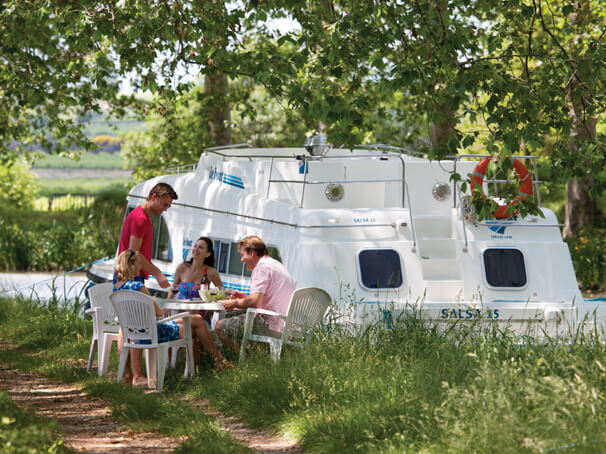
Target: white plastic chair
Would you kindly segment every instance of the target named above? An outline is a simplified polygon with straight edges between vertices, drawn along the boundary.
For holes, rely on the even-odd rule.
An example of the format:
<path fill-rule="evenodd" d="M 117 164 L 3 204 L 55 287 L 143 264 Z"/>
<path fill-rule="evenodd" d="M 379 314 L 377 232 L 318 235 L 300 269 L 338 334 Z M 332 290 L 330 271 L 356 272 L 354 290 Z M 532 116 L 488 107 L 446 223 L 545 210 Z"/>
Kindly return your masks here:
<path fill-rule="evenodd" d="M 190 316 L 189 312 L 183 312 L 158 320 L 156 318 L 152 297 L 138 291 L 126 290 L 121 290 L 111 294 L 110 299 L 118 316 L 122 330 L 123 342 L 119 365 L 117 381 L 121 382 L 127 359 L 131 348 L 146 350 L 146 362 L 148 370 L 148 384 L 150 388 L 157 387 L 158 392 L 162 391 L 163 384 L 168 357 L 169 348 L 176 346 L 186 346 L 186 364 L 184 376 L 193 375 L 195 368 L 194 363 Z M 183 319 L 183 338 L 160 343 L 158 341 L 157 325 L 175 319 Z M 136 342 L 145 340 L 151 342 L 146 344 Z"/>
<path fill-rule="evenodd" d="M 276 363 L 280 357 L 283 343 L 300 347 L 306 346 L 310 341 L 313 330 L 323 317 L 331 301 L 330 296 L 323 290 L 316 288 L 305 288 L 294 291 L 286 315 L 263 309 L 253 308 L 247 309 L 239 360 L 240 365 L 244 360 L 247 343 L 251 341 L 269 343 L 272 358 Z M 286 321 L 280 338 L 253 334 L 254 318 L 257 313 L 276 317 Z"/>
<path fill-rule="evenodd" d="M 107 374 L 108 366 L 112 343 L 118 341 L 119 325 L 117 321 L 115 312 L 109 298 L 113 291 L 113 284 L 110 282 L 93 285 L 88 291 L 91 307 L 90 309 L 86 310 L 86 314 L 90 314 L 93 322 L 93 332 L 90 349 L 87 370 L 90 372 L 94 358 L 95 350 L 98 350 L 98 375 L 103 376 Z"/>

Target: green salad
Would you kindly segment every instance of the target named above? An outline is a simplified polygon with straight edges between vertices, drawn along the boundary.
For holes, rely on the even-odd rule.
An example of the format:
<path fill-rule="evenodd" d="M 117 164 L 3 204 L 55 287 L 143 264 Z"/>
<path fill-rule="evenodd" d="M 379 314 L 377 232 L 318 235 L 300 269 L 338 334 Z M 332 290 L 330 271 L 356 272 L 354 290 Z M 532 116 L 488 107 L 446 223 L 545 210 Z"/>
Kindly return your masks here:
<path fill-rule="evenodd" d="M 205 297 L 207 301 L 212 302 L 216 302 L 222 300 L 228 299 L 228 296 L 226 292 L 222 290 L 210 289 L 212 290 L 209 290 L 205 291 Z"/>

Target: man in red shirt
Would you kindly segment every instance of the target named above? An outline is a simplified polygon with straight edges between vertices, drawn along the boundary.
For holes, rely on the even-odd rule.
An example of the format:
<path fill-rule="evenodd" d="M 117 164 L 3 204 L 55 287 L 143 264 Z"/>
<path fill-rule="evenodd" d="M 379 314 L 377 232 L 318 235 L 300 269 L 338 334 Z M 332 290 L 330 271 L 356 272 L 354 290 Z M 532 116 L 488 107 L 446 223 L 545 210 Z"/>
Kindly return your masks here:
<path fill-rule="evenodd" d="M 153 229 L 151 218 L 152 214 L 159 216 L 171 206 L 173 200 L 178 198 L 177 194 L 171 186 L 165 183 L 157 183 L 150 191 L 146 201 L 143 205 L 136 207 L 126 218 L 123 223 L 118 251 L 118 255 L 125 250 L 129 249 L 141 252 L 141 274 L 139 278 L 143 281 L 148 277 L 148 273 L 155 277 L 159 285 L 163 288 L 167 288 L 170 284 L 159 268 L 152 263 Z M 141 350 L 131 350 L 125 369 L 123 377 L 123 383 L 132 384 L 136 386 L 147 386 L 146 376 L 133 375 L 130 365 L 131 360 L 134 366 L 132 370 L 142 370 L 142 357 Z M 121 351 L 122 345 L 122 336 L 118 338 L 118 350 Z"/>
<path fill-rule="evenodd" d="M 166 277 L 162 274 L 161 270 L 151 263 L 152 256 L 153 234 L 153 226 L 150 215 L 154 214 L 159 216 L 171 206 L 173 200 L 178 198 L 177 194 L 171 186 L 165 183 L 158 183 L 150 191 L 146 201 L 143 205 L 136 208 L 128 215 L 123 223 L 118 251 L 118 255 L 125 250 L 129 249 L 141 252 L 144 258 L 142 265 L 141 277 L 144 281 L 150 274 L 155 277 L 160 287 L 166 288 L 170 285 Z"/>

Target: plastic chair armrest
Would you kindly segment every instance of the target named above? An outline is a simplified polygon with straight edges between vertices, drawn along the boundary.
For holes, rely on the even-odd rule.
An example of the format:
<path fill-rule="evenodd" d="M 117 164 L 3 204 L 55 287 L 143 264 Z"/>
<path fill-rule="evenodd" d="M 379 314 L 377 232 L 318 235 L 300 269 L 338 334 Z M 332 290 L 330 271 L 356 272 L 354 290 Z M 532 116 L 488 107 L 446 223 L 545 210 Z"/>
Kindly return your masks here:
<path fill-rule="evenodd" d="M 94 308 L 90 308 L 85 311 L 85 314 L 92 315 L 92 314 L 97 312 L 100 308 L 98 307 L 92 307 Z"/>
<path fill-rule="evenodd" d="M 248 308 L 246 313 L 261 314 L 265 315 L 274 316 L 282 319 L 286 319 L 287 317 L 286 315 L 260 308 Z"/>
<path fill-rule="evenodd" d="M 188 312 L 179 312 L 181 313 L 174 314 L 168 317 L 167 317 L 157 320 L 158 325 L 159 324 L 178 319 L 188 318 L 192 315 Z"/>

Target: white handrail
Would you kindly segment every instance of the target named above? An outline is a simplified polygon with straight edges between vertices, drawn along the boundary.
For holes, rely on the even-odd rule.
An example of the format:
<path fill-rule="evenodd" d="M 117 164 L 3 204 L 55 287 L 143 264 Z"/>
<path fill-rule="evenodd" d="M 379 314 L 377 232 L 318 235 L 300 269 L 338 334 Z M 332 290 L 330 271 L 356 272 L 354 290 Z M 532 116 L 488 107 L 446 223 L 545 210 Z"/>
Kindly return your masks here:
<path fill-rule="evenodd" d="M 416 244 L 417 244 L 415 231 L 414 224 L 412 208 L 410 201 L 408 186 L 406 182 L 404 182 L 406 195 L 410 217 L 411 230 L 413 237 L 413 243 L 412 252 L 417 252 Z"/>

